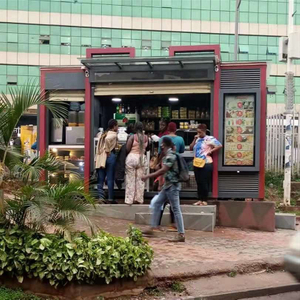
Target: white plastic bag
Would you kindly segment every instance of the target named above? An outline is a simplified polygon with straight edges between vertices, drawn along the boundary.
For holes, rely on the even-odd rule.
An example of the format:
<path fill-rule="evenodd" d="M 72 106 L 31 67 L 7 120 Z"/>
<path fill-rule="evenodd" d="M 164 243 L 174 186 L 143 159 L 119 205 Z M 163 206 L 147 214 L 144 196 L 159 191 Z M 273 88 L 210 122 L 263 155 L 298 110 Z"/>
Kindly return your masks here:
<path fill-rule="evenodd" d="M 150 203 L 149 207 L 150 209 L 154 209 L 154 204 L 157 200 L 159 196 L 160 195 L 157 195 L 153 197 Z M 161 210 L 165 209 L 164 208 L 164 205 L 162 205 Z"/>

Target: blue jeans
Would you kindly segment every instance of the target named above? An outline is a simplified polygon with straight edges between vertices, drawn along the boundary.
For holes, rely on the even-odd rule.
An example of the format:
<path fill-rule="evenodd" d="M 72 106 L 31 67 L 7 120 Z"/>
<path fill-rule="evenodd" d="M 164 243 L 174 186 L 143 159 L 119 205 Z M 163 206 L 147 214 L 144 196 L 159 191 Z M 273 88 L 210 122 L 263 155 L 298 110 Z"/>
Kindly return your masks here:
<path fill-rule="evenodd" d="M 180 201 L 179 194 L 180 190 L 179 185 L 173 185 L 168 188 L 163 188 L 161 192 L 159 193 L 158 197 L 153 206 L 153 210 L 151 218 L 151 226 L 154 228 L 159 226 L 160 219 L 161 213 L 161 208 L 164 204 L 168 200 L 174 213 L 174 216 L 177 227 L 179 233 L 184 234 L 184 226 L 182 214 L 180 206 Z"/>
<path fill-rule="evenodd" d="M 106 165 L 105 169 L 101 168 L 102 169 L 97 169 L 98 177 L 98 194 L 99 198 L 104 199 L 104 194 L 103 185 L 104 187 L 105 180 L 107 177 L 108 193 L 108 200 L 114 200 L 114 191 L 115 171 L 116 159 L 116 155 L 115 153 L 111 153 L 109 157 L 107 158 Z"/>

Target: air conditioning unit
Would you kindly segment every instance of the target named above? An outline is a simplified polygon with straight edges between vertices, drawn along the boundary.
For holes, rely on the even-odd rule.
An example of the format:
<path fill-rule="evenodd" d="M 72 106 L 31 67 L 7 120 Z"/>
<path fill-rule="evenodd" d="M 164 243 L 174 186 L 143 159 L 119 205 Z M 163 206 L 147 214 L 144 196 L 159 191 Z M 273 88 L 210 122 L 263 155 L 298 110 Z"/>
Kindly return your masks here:
<path fill-rule="evenodd" d="M 294 32 L 290 34 L 288 40 L 288 58 L 293 59 L 300 59 L 300 32 Z"/>

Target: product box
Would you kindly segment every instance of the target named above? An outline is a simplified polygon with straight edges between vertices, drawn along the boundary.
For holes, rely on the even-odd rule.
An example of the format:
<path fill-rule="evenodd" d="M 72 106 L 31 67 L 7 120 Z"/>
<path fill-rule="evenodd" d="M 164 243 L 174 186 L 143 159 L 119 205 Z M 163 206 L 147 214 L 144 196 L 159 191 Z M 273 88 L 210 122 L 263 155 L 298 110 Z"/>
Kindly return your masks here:
<path fill-rule="evenodd" d="M 66 144 L 71 145 L 83 145 L 84 143 L 84 139 L 85 127 L 83 126 L 77 126 L 75 127 L 66 127 Z"/>

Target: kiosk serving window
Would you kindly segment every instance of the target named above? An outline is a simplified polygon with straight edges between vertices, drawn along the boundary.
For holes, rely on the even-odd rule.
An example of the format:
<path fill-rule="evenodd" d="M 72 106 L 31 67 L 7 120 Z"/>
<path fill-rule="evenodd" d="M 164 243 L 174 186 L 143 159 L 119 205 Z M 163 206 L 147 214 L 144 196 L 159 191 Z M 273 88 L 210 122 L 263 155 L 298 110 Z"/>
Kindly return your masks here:
<path fill-rule="evenodd" d="M 255 94 L 224 94 L 224 141 L 223 162 L 223 166 L 255 166 L 255 101 Z"/>

